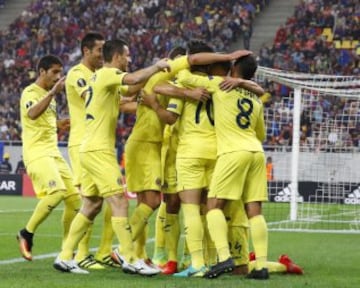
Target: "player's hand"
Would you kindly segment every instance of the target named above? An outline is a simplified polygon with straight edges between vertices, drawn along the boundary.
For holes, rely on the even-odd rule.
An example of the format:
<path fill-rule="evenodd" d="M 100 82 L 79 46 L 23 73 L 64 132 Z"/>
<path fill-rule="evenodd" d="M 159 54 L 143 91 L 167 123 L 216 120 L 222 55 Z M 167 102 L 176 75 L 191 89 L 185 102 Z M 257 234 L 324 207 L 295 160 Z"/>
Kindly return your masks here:
<path fill-rule="evenodd" d="M 221 90 L 225 91 L 229 91 L 235 88 L 240 86 L 241 84 L 241 80 L 243 79 L 239 78 L 225 77 L 223 81 L 221 82 L 219 86 Z"/>
<path fill-rule="evenodd" d="M 68 118 L 63 118 L 65 119 L 61 119 L 57 120 L 57 128 L 61 130 L 68 131 L 70 130 L 70 119 Z"/>
<path fill-rule="evenodd" d="M 230 56 L 231 60 L 235 60 L 242 57 L 247 56 L 252 54 L 254 52 L 247 50 L 237 50 L 235 51 L 231 53 L 230 52 Z"/>
<path fill-rule="evenodd" d="M 155 63 L 155 65 L 159 70 L 160 71 L 165 71 L 170 72 L 170 67 L 168 62 L 167 61 L 168 59 L 166 58 L 164 58 L 160 60 Z"/>
<path fill-rule="evenodd" d="M 50 91 L 52 95 L 55 95 L 61 92 L 62 91 L 63 91 L 65 84 L 65 80 L 66 76 L 64 76 L 60 78 L 55 84 Z"/>
<path fill-rule="evenodd" d="M 191 89 L 187 89 L 186 96 L 187 94 L 187 97 L 193 100 L 204 102 L 211 98 L 211 95 L 205 88 L 199 87 Z"/>

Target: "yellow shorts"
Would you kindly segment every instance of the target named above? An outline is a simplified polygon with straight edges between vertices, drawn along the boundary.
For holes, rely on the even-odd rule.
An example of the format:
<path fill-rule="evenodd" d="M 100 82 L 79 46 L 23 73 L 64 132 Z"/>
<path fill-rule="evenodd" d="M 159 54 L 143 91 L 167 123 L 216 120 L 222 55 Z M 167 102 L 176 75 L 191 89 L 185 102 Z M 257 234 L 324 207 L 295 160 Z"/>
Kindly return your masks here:
<path fill-rule="evenodd" d="M 128 191 L 135 192 L 139 192 L 152 190 L 157 191 L 161 191 L 161 161 L 160 157 L 161 151 L 161 143 L 129 140 L 125 146 L 125 171 Z"/>
<path fill-rule="evenodd" d="M 72 146 L 68 148 L 68 153 L 72 171 L 73 173 L 73 181 L 74 186 L 80 186 L 81 180 L 82 171 L 80 161 L 80 155 L 79 153 L 80 145 L 75 145 L 77 146 Z"/>
<path fill-rule="evenodd" d="M 119 165 L 116 158 L 115 152 L 111 151 L 99 150 L 99 151 L 84 152 L 80 153 L 80 158 L 82 169 L 81 188 L 82 186 L 82 195 L 89 197 L 94 196 L 99 196 L 105 198 L 116 194 L 123 193 L 122 178 Z"/>
<path fill-rule="evenodd" d="M 235 263 L 235 266 L 246 265 L 249 263 L 249 240 L 248 242 L 249 236 L 249 228 L 238 226 L 230 226 L 228 229 L 228 239 L 229 243 L 230 253 Z"/>
<path fill-rule="evenodd" d="M 65 198 L 66 198 L 74 194 L 78 194 L 78 192 L 73 185 L 73 179 L 70 168 L 66 161 L 61 157 L 43 157 L 30 162 L 27 166 L 27 172 L 31 180 L 37 197 L 42 198 L 57 191 L 65 190 Z"/>
<path fill-rule="evenodd" d="M 237 200 L 242 199 L 244 203 L 247 203 L 257 201 L 268 201 L 267 188 L 265 157 L 264 153 L 260 152 L 236 151 L 219 156 L 217 161 L 208 196 L 208 198 L 215 198 L 233 200 Z"/>
<path fill-rule="evenodd" d="M 176 158 L 177 184 L 177 189 L 180 193 L 180 191 L 204 188 L 208 188 L 213 174 L 216 161 L 215 159 L 191 158 Z"/>

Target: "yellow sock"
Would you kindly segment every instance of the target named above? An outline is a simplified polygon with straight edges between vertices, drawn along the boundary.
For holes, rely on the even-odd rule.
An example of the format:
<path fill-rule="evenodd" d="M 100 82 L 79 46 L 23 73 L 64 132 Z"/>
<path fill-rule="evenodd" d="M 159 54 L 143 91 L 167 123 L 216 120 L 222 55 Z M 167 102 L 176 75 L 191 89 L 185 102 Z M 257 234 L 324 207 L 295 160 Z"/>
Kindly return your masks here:
<path fill-rule="evenodd" d="M 76 254 L 74 258 L 77 262 L 79 262 L 85 259 L 90 253 L 90 239 L 92 234 L 93 228 L 93 223 L 91 223 L 88 227 L 88 228 L 78 244 Z"/>
<path fill-rule="evenodd" d="M 212 240 L 214 241 L 219 259 L 220 263 L 224 261 L 231 257 L 230 254 L 228 242 L 228 230 L 227 223 L 225 217 L 223 213 L 220 209 L 213 209 L 208 212 L 206 216 L 210 235 Z"/>
<path fill-rule="evenodd" d="M 25 228 L 28 232 L 33 233 L 35 232 L 38 227 L 49 215 L 52 211 L 63 199 L 64 195 L 64 191 L 57 191 L 49 195 L 47 195 L 39 201 L 34 211 Z"/>
<path fill-rule="evenodd" d="M 264 215 L 258 215 L 249 219 L 250 227 L 250 233 L 253 246 L 255 254 L 256 254 L 256 269 L 259 270 L 265 267 L 266 265 L 267 258 L 268 242 L 268 236 L 267 225 L 263 216 Z"/>
<path fill-rule="evenodd" d="M 148 259 L 148 257 L 146 251 L 146 244 L 148 228 L 148 225 L 146 225 L 137 238 L 134 242 L 134 249 L 136 257 L 140 259 Z"/>
<path fill-rule="evenodd" d="M 166 217 L 166 224 L 165 228 L 166 242 L 166 248 L 168 255 L 168 261 L 176 261 L 177 263 L 177 254 L 179 238 L 180 234 L 179 215 L 177 214 L 168 214 L 167 212 Z"/>
<path fill-rule="evenodd" d="M 64 234 L 62 243 L 64 244 L 68 234 L 70 227 L 71 223 L 78 212 L 80 208 L 81 204 L 81 198 L 79 194 L 75 194 L 63 200 L 65 204 L 63 215 L 63 224 Z M 77 252 L 75 258 L 75 260 L 79 262 L 84 259 L 90 254 L 89 250 L 91 234 L 92 234 L 92 222 L 88 228 L 84 235 L 80 241 L 77 247 Z"/>
<path fill-rule="evenodd" d="M 164 257 L 165 253 L 165 233 L 164 228 L 166 217 L 166 204 L 165 202 L 161 202 L 161 204 L 158 210 L 156 218 L 155 227 L 155 238 L 154 251 L 153 258 L 156 258 L 155 259 Z"/>
<path fill-rule="evenodd" d="M 267 267 L 269 272 L 272 273 L 283 273 L 287 271 L 287 270 L 286 266 L 278 262 L 268 262 L 270 261 L 266 262 L 266 267 Z"/>
<path fill-rule="evenodd" d="M 114 233 L 112 226 L 111 217 L 112 219 L 112 212 L 111 208 L 109 204 L 106 204 L 103 216 L 103 222 L 101 238 L 98 250 L 97 251 L 95 258 L 99 260 L 101 260 L 105 257 L 111 255 L 112 249 L 112 245 L 113 241 Z"/>
<path fill-rule="evenodd" d="M 64 243 L 68 235 L 71 223 L 75 217 L 77 213 L 78 213 L 81 206 L 81 198 L 79 194 L 75 194 L 71 196 L 64 199 L 64 210 L 62 216 L 63 234 L 63 238 L 62 243 Z"/>
<path fill-rule="evenodd" d="M 204 231 L 201 219 L 200 212 L 200 206 L 195 204 L 180 204 L 183 210 L 185 231 L 186 231 L 186 239 L 190 254 L 193 268 L 198 269 L 205 265 L 203 252 L 204 254 L 203 243 Z"/>
<path fill-rule="evenodd" d="M 129 222 L 130 222 L 132 233 L 133 240 L 136 240 L 139 235 L 146 225 L 148 221 L 149 218 L 153 212 L 153 209 L 147 205 L 143 203 L 140 203 L 134 210 Z"/>
<path fill-rule="evenodd" d="M 206 265 L 210 267 L 211 266 L 217 263 L 217 253 L 216 249 L 215 244 L 212 240 L 210 235 L 205 215 L 202 215 L 202 219 L 204 230 L 204 257 Z"/>
<path fill-rule="evenodd" d="M 78 213 L 75 217 L 71 225 L 68 237 L 67 238 L 64 243 L 62 251 L 60 254 L 60 259 L 64 260 L 68 260 L 72 259 L 73 255 L 73 253 L 80 240 L 81 240 L 88 229 L 88 227 L 93 223 L 88 218 L 81 213 Z"/>
<path fill-rule="evenodd" d="M 268 269 L 269 273 L 283 273 L 287 271 L 287 270 L 286 266 L 280 263 L 276 262 L 269 262 L 269 261 L 265 263 L 265 267 Z M 249 262 L 249 271 L 252 271 L 253 269 L 257 269 L 256 266 L 256 261 L 253 261 Z"/>
<path fill-rule="evenodd" d="M 127 217 L 112 217 L 111 221 L 112 223 L 113 230 L 115 233 L 117 237 L 119 243 L 121 247 L 121 254 L 125 257 L 126 261 L 130 263 L 134 260 L 135 256 L 134 251 L 132 239 L 131 228 L 129 224 L 128 219 Z"/>

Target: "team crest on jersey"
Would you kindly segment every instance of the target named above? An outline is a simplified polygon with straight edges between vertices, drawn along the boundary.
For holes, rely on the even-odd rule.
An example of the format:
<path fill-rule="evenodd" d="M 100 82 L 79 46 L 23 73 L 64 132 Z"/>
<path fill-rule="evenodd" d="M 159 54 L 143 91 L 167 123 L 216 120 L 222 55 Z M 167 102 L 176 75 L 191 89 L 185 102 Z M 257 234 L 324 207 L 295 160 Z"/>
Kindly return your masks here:
<path fill-rule="evenodd" d="M 78 78 L 77 85 L 80 87 L 85 87 L 86 86 L 86 82 L 85 79 L 81 78 L 79 80 Z"/>
<path fill-rule="evenodd" d="M 25 105 L 26 109 L 29 109 L 33 104 L 33 102 L 32 101 L 28 101 Z"/>
<path fill-rule="evenodd" d="M 56 187 L 56 181 L 54 180 L 50 180 L 48 184 L 49 188 L 53 188 Z"/>

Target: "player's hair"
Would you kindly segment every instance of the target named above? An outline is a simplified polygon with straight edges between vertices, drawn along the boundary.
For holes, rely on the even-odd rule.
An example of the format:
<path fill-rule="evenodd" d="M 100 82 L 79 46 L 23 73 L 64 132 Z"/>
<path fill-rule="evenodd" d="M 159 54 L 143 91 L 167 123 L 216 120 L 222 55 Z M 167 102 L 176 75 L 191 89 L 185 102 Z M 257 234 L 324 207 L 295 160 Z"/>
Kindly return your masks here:
<path fill-rule="evenodd" d="M 102 41 L 106 39 L 99 33 L 95 32 L 88 32 L 83 38 L 81 42 L 81 54 L 84 55 L 84 49 L 85 47 L 89 49 L 90 50 L 92 50 L 95 46 L 96 41 Z"/>
<path fill-rule="evenodd" d="M 194 54 L 204 52 L 214 52 L 214 49 L 209 45 L 205 42 L 201 40 L 192 40 L 187 43 L 187 54 Z M 207 73 L 209 65 L 192 65 L 190 69 L 191 72 L 195 72 L 195 71 Z"/>
<path fill-rule="evenodd" d="M 40 69 L 44 69 L 46 71 L 50 69 L 53 65 L 58 65 L 63 66 L 63 64 L 59 57 L 58 57 L 54 55 L 45 55 L 47 56 L 43 56 L 39 61 L 37 66 L 37 70 L 39 73 Z"/>
<path fill-rule="evenodd" d="M 104 61 L 107 62 L 111 62 L 112 58 L 113 57 L 115 53 L 123 54 L 124 52 L 124 47 L 129 45 L 123 40 L 121 39 L 116 39 L 114 40 L 110 40 L 106 41 L 103 47 L 103 53 Z"/>
<path fill-rule="evenodd" d="M 238 58 L 235 62 L 234 65 L 234 67 L 239 70 L 237 70 L 239 74 L 243 79 L 247 79 L 247 80 L 251 79 L 254 75 L 257 69 L 257 63 L 255 57 L 252 55 L 249 55 Z"/>
<path fill-rule="evenodd" d="M 170 59 L 174 59 L 179 56 L 187 54 L 186 53 L 186 49 L 184 47 L 180 46 L 176 46 L 174 47 L 169 51 L 168 56 Z"/>
<path fill-rule="evenodd" d="M 230 61 L 225 61 L 221 62 L 217 62 L 209 65 L 209 70 L 211 74 L 214 74 L 213 70 L 214 71 L 220 71 L 217 69 L 220 69 L 222 74 L 226 75 L 230 70 L 232 65 Z"/>

